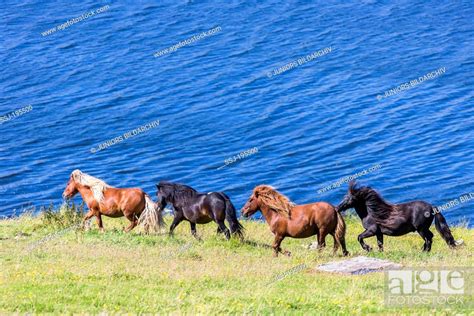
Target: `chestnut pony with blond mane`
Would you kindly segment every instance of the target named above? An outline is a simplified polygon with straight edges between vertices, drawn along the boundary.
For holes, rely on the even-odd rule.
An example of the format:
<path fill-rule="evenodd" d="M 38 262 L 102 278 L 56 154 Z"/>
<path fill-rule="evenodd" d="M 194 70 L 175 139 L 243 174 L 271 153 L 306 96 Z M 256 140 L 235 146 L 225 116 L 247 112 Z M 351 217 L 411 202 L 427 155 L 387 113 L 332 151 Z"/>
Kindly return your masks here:
<path fill-rule="evenodd" d="M 70 199 L 79 192 L 90 210 L 84 217 L 83 224 L 87 220 L 94 216 L 97 218 L 97 224 L 100 230 L 103 231 L 102 215 L 115 218 L 124 216 L 130 221 L 130 225 L 124 230 L 128 232 L 138 225 L 143 224 L 145 231 L 159 231 L 164 224 L 161 211 L 144 191 L 138 188 L 114 188 L 103 181 L 78 170 L 74 170 L 71 174 L 68 182 L 63 194 L 63 198 Z"/>
<path fill-rule="evenodd" d="M 320 250 L 325 247 L 325 237 L 329 234 L 333 236 L 334 240 L 334 253 L 341 245 L 344 256 L 348 255 L 345 243 L 345 223 L 342 217 L 331 204 L 324 202 L 318 202 L 310 204 L 300 205 L 296 205 L 290 201 L 287 197 L 277 191 L 273 187 L 266 185 L 260 185 L 255 187 L 251 196 L 242 209 L 242 215 L 247 218 L 260 210 L 269 225 L 271 230 L 275 237 L 273 242 L 274 256 L 276 257 L 280 252 L 289 256 L 291 254 L 287 251 L 283 251 L 280 247 L 281 243 L 285 237 L 300 238 L 306 238 L 317 234 L 318 248 Z"/>

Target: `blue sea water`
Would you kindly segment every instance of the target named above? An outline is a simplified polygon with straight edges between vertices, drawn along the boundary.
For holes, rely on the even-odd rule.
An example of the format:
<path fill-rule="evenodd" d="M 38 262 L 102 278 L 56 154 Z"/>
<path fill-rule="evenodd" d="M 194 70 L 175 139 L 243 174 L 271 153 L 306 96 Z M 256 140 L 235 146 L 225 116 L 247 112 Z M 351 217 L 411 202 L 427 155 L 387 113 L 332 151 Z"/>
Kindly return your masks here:
<path fill-rule="evenodd" d="M 474 65 L 474 5 L 472 1 L 439 2 L 435 1 L 352 1 L 348 2 L 270 1 L 90 1 L 6 1 L 2 2 L 0 33 L 0 117 L 31 104 L 32 110 L 0 124 L 0 215 L 18 214 L 31 207 L 62 203 L 61 194 L 72 171 L 78 168 L 118 187 L 140 187 L 155 197 L 155 182 L 166 180 L 188 184 L 201 191 L 225 191 L 240 209 L 256 184 L 271 184 L 299 204 L 320 200 L 337 204 L 346 192 L 347 183 L 324 192 L 318 191 L 346 176 L 353 175 L 378 164 L 382 167 L 359 177 L 360 184 L 373 186 L 388 200 L 395 203 L 418 199 L 441 205 L 474 191 L 474 111 L 473 107 Z M 474 221 L 474 201 L 468 200 L 443 211 L 449 222 Z M 93 153 L 101 144 L 158 119 L 159 126 Z M 385 92 L 439 69 L 446 72 L 386 98 Z M 109 4 L 108 10 L 45 36 L 42 32 Z M 217 27 L 221 30 L 159 57 L 153 54 Z M 329 47 L 329 53 L 281 71 L 281 67 Z M 256 147 L 258 152 L 242 158 L 237 154 Z"/>

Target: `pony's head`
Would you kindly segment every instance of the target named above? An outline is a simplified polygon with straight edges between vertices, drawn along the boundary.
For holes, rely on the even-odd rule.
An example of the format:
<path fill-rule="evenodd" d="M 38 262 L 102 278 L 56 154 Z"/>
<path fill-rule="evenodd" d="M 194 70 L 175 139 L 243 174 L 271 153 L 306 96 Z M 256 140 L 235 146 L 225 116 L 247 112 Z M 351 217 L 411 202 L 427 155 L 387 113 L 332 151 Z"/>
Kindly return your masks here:
<path fill-rule="evenodd" d="M 65 189 L 62 195 L 64 199 L 70 199 L 75 196 L 78 192 L 78 188 L 77 187 L 78 183 L 76 181 L 74 177 L 74 171 L 70 176 Z"/>
<path fill-rule="evenodd" d="M 355 207 L 359 201 L 359 195 L 358 197 L 359 188 L 357 188 L 357 185 L 355 180 L 351 180 L 353 181 L 350 181 L 348 191 L 344 198 L 336 208 L 338 212 L 341 212 L 351 208 Z"/>
<path fill-rule="evenodd" d="M 248 217 L 254 214 L 261 209 L 258 202 L 258 198 L 259 192 L 255 192 L 255 190 L 254 190 L 248 200 L 242 208 L 241 213 L 243 217 Z"/>
<path fill-rule="evenodd" d="M 95 199 L 99 202 L 103 200 L 104 196 L 104 191 L 108 188 L 112 188 L 108 184 L 103 181 L 99 179 L 89 175 L 77 169 L 71 173 L 70 178 L 66 187 L 63 193 L 63 197 L 67 199 L 71 198 L 78 193 L 78 187 L 81 186 L 86 187 L 91 190 Z"/>
<path fill-rule="evenodd" d="M 261 209 L 262 206 L 266 206 L 272 210 L 286 217 L 290 217 L 291 210 L 294 205 L 287 197 L 277 191 L 273 187 L 266 185 L 260 185 L 255 187 L 251 195 L 248 200 L 242 208 L 241 212 L 244 217 L 248 217 L 254 214 Z"/>
<path fill-rule="evenodd" d="M 160 210 L 163 210 L 166 206 L 169 201 L 171 193 L 171 192 L 168 185 L 169 184 L 162 181 L 161 183 L 156 184 L 157 192 L 157 204 Z"/>
<path fill-rule="evenodd" d="M 350 208 L 354 208 L 358 215 L 364 217 L 368 214 L 372 214 L 376 221 L 383 221 L 390 217 L 392 213 L 398 210 L 396 206 L 384 200 L 380 194 L 375 190 L 368 186 L 356 187 L 355 181 L 351 181 L 348 192 L 341 203 L 337 206 L 336 211 L 341 212 Z"/>
<path fill-rule="evenodd" d="M 165 208 L 168 203 L 174 204 L 176 200 L 182 200 L 188 197 L 196 195 L 197 191 L 190 187 L 185 185 L 165 181 L 161 181 L 156 185 L 157 189 L 157 196 L 158 200 L 157 203 L 161 211 Z"/>
<path fill-rule="evenodd" d="M 377 206 L 373 209 L 380 209 L 383 205 L 388 205 L 375 190 L 370 187 L 364 186 L 358 187 L 355 180 L 352 180 L 349 184 L 348 191 L 344 198 L 341 202 L 336 208 L 337 212 L 341 212 L 351 208 L 358 209 L 365 209 L 370 206 Z"/>

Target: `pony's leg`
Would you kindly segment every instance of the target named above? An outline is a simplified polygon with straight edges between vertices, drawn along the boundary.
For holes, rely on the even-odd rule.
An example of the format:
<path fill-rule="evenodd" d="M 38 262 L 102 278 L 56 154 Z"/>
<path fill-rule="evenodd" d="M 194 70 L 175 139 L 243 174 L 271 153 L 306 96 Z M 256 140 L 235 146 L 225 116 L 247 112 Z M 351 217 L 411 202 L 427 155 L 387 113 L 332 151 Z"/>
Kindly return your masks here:
<path fill-rule="evenodd" d="M 276 257 L 277 257 L 279 252 L 280 252 L 285 255 L 290 256 L 291 256 L 291 252 L 285 250 L 285 251 L 282 250 L 280 246 L 285 236 L 275 235 L 275 238 L 272 247 L 274 249 L 274 253 L 273 256 Z"/>
<path fill-rule="evenodd" d="M 383 246 L 383 234 L 380 232 L 379 231 L 376 235 L 377 240 L 377 244 L 380 252 L 383 252 L 384 251 Z"/>
<path fill-rule="evenodd" d="M 224 233 L 227 240 L 231 239 L 230 238 L 230 232 L 228 228 L 226 226 L 223 220 L 222 221 L 218 221 L 217 223 L 219 227 L 220 231 Z"/>
<path fill-rule="evenodd" d="M 431 249 L 433 234 L 429 229 L 430 228 L 427 228 L 419 231 L 418 232 L 425 242 L 423 247 L 423 251 L 429 252 Z"/>
<path fill-rule="evenodd" d="M 327 235 L 327 232 L 324 230 L 320 230 L 319 234 L 318 235 L 318 245 L 317 247 L 318 251 L 322 251 L 326 246 L 325 239 Z"/>
<path fill-rule="evenodd" d="M 184 220 L 184 216 L 181 212 L 177 212 L 170 227 L 170 230 L 169 235 L 172 236 L 174 230 L 179 223 Z"/>
<path fill-rule="evenodd" d="M 278 253 L 281 252 L 281 248 L 280 247 L 281 243 L 284 238 L 284 237 L 279 235 L 275 235 L 274 241 L 272 247 L 274 251 L 273 255 L 274 257 L 278 257 Z"/>
<path fill-rule="evenodd" d="M 88 220 L 94 216 L 94 212 L 91 210 L 89 210 L 89 211 L 85 216 L 82 223 L 82 229 L 86 228 L 85 227 L 85 224 L 87 220 Z"/>
<path fill-rule="evenodd" d="M 331 233 L 332 237 L 333 235 L 334 242 L 333 255 L 335 255 L 336 254 L 338 249 L 339 249 L 339 243 L 342 248 L 343 256 L 345 256 L 349 255 L 349 253 L 346 248 L 345 240 L 344 235 L 338 242 L 335 235 L 336 234 Z"/>
<path fill-rule="evenodd" d="M 372 250 L 373 249 L 362 240 L 365 238 L 366 238 L 374 236 L 375 234 L 376 233 L 371 230 L 366 230 L 358 236 L 358 240 L 362 248 L 368 252 Z"/>
<path fill-rule="evenodd" d="M 199 241 L 201 241 L 201 239 L 197 234 L 196 227 L 196 223 L 190 222 L 191 234 Z"/>
<path fill-rule="evenodd" d="M 125 217 L 130 221 L 130 225 L 124 230 L 126 233 L 132 230 L 137 225 L 138 221 L 134 214 L 132 212 Z"/>
<path fill-rule="evenodd" d="M 426 231 L 427 237 L 427 247 L 426 251 L 429 252 L 431 251 L 432 242 L 433 234 L 427 227 Z"/>
<path fill-rule="evenodd" d="M 103 223 L 102 220 L 101 215 L 100 212 L 97 216 L 96 214 L 96 221 L 99 228 L 99 230 L 102 234 L 104 231 Z"/>
<path fill-rule="evenodd" d="M 339 246 L 337 242 L 334 234 L 332 233 L 329 234 L 333 237 L 334 242 L 333 251 L 335 254 L 337 250 L 338 250 Z"/>
<path fill-rule="evenodd" d="M 349 254 L 349 253 L 346 248 L 345 239 L 345 238 L 346 237 L 342 236 L 339 241 L 342 248 L 343 256 L 348 256 Z"/>
<path fill-rule="evenodd" d="M 337 242 L 334 234 L 332 233 L 329 234 L 333 237 L 334 242 L 333 251 L 333 255 L 335 255 L 336 254 L 339 247 L 338 242 Z"/>
<path fill-rule="evenodd" d="M 427 247 L 427 240 L 423 231 L 421 230 L 417 232 L 419 233 L 419 235 L 423 238 L 424 242 L 422 251 L 425 252 Z"/>

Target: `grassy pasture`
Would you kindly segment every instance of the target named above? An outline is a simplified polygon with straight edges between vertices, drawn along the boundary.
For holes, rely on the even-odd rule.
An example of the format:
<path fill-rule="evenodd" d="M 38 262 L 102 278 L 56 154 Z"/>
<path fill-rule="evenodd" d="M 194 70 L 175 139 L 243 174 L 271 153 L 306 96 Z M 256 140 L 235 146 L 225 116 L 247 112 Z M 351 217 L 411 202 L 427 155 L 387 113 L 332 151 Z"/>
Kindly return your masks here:
<path fill-rule="evenodd" d="M 179 224 L 174 237 L 140 234 L 137 230 L 127 234 L 121 230 L 127 224 L 125 219 L 104 218 L 105 233 L 99 233 L 93 221 L 90 231 L 78 227 L 81 216 L 68 208 L 56 212 L 49 210 L 37 216 L 26 214 L 14 219 L 0 220 L 0 313 L 86 313 L 115 312 L 174 314 L 325 314 L 446 314 L 474 315 L 474 310 L 459 305 L 437 307 L 397 308 L 384 306 L 384 273 L 378 273 L 356 276 L 345 276 L 318 272 L 313 269 L 319 264 L 342 259 L 340 252 L 332 255 L 332 238 L 327 239 L 328 248 L 321 252 L 308 250 L 307 245 L 316 239 L 285 239 L 281 247 L 291 251 L 292 256 L 273 258 L 270 246 L 273 238 L 266 223 L 254 221 L 241 221 L 246 229 L 246 242 L 242 243 L 237 240 L 225 241 L 223 237 L 216 235 L 216 224 L 198 225 L 198 233 L 203 237 L 200 242 L 191 237 L 188 223 Z M 432 226 L 435 236 L 431 254 L 421 252 L 423 242 L 416 233 L 396 238 L 385 237 L 385 253 L 373 252 L 368 256 L 392 260 L 408 267 L 473 267 L 474 233 L 463 226 L 452 228 L 455 238 L 464 240 L 466 245 L 457 250 L 450 250 Z M 363 229 L 358 219 L 350 216 L 346 218 L 348 249 L 352 256 L 365 255 L 357 241 L 357 236 Z M 376 250 L 376 239 L 372 238 L 366 241 Z M 167 217 L 168 226 L 172 220 Z"/>

